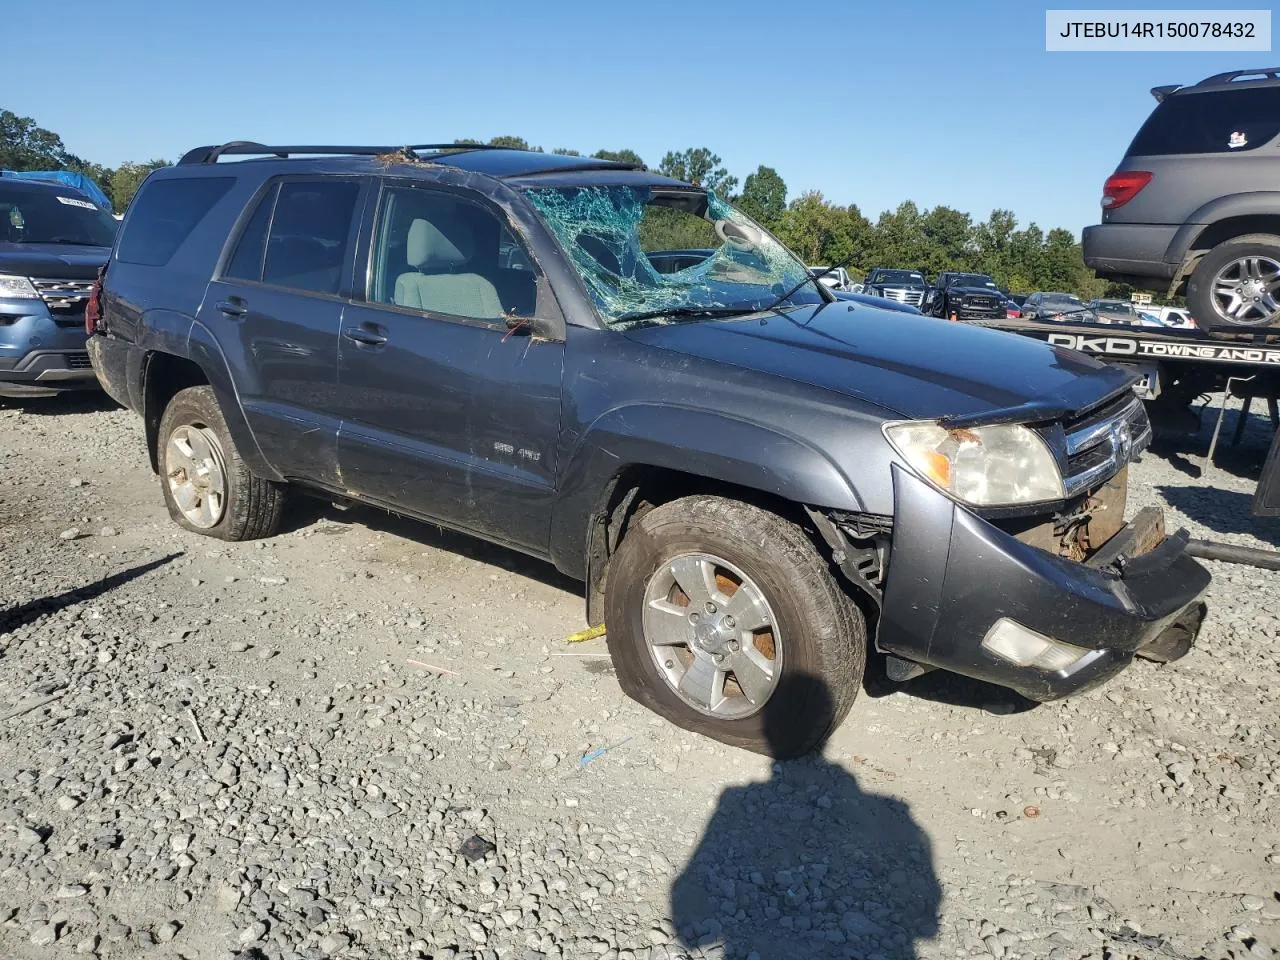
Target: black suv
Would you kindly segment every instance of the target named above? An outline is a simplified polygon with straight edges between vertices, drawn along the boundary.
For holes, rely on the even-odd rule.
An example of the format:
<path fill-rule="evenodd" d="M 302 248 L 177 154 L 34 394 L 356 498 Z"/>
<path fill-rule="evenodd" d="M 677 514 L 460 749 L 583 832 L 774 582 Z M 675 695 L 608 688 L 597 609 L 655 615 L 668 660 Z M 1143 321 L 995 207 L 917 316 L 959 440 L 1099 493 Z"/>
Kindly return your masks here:
<path fill-rule="evenodd" d="M 128 212 L 101 287 L 102 310 L 89 351 L 108 391 L 139 412 L 170 515 L 185 529 L 233 541 L 272 534 L 289 488 L 321 491 L 443 524 L 545 559 L 586 584 L 588 622 L 603 622 L 623 690 L 677 723 L 735 744 L 791 756 L 814 748 L 846 714 L 864 678 L 869 630 L 894 680 L 938 666 L 1003 684 L 1044 700 L 1102 683 L 1141 653 L 1166 660 L 1187 652 L 1203 615 L 1208 574 L 1149 510 L 1123 525 L 1126 467 L 1151 436 L 1129 373 L 1023 337 L 886 311 L 833 297 L 783 245 L 713 192 L 621 163 L 501 149 L 442 147 L 298 148 L 236 144 L 198 149 L 148 178 Z M 701 263 L 663 274 L 646 255 L 677 234 L 712 252 Z M 782 677 L 805 674 L 827 685 L 829 698 L 772 702 Z M 765 739 L 764 705 L 786 734 Z"/>
<path fill-rule="evenodd" d="M 1239 70 L 1213 76 L 1193 85 L 1153 88 L 1157 106 L 1133 139 L 1116 171 L 1105 182 L 1102 201 L 1102 223 L 1083 230 L 1084 261 L 1101 276 L 1173 296 L 1184 293 L 1195 323 L 1208 332 L 1274 331 L 1280 321 L 1280 164 L 1275 155 L 1280 143 L 1280 67 L 1260 70 Z"/>
<path fill-rule="evenodd" d="M 992 277 L 982 274 L 943 272 L 938 275 L 933 286 L 926 293 L 922 308 L 923 312 L 932 316 L 963 321 L 1004 321 L 1007 317 L 1006 298 Z"/>

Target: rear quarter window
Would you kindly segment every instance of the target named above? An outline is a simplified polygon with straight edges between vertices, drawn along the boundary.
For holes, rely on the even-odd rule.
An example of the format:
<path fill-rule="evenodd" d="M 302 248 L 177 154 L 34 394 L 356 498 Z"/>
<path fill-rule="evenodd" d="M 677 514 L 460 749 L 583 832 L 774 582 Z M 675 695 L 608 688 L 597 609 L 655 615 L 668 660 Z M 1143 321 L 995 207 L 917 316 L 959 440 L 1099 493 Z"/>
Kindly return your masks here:
<path fill-rule="evenodd" d="M 1170 96 L 1157 106 L 1131 143 L 1126 156 L 1153 156 L 1177 154 L 1217 154 L 1246 152 L 1259 148 L 1280 134 L 1280 86 L 1265 86 L 1196 94 L 1192 93 Z"/>
<path fill-rule="evenodd" d="M 117 246 L 116 258 L 124 262 L 153 266 L 165 265 L 222 196 L 226 194 L 235 181 L 233 177 L 201 178 L 154 180 L 144 185 L 138 197 L 134 201 Z"/>

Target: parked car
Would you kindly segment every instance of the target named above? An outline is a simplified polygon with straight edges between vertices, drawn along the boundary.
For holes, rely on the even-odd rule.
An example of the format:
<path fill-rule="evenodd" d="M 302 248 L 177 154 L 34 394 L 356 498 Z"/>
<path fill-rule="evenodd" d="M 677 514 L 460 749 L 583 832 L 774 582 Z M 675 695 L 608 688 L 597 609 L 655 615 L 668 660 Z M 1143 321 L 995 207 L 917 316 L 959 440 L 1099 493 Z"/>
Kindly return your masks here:
<path fill-rule="evenodd" d="M 603 624 L 622 690 L 677 724 L 738 745 L 787 757 L 814 749 L 842 721 L 859 691 L 871 644 L 897 681 L 940 667 L 1008 686 L 1042 700 L 1102 684 L 1138 655 L 1170 660 L 1187 652 L 1199 628 L 1209 576 L 1150 507 L 1125 525 L 1127 463 L 1149 443 L 1150 428 L 1128 372 L 1022 337 L 843 302 L 761 227 L 713 192 L 623 163 L 495 148 L 293 147 L 238 143 L 197 149 L 149 177 L 128 210 L 102 284 L 89 352 L 109 393 L 141 414 L 148 453 L 170 516 L 182 529 L 229 541 L 273 534 L 290 490 L 312 489 L 431 521 L 544 559 L 585 584 L 588 623 Z M 646 256 L 641 225 L 646 210 L 714 233 L 722 241 L 702 266 L 661 275 Z M 787 676 L 815 677 L 831 696 L 771 702 Z M 498 251 L 517 243 L 533 270 L 503 268 Z"/>
<path fill-rule="evenodd" d="M 1276 190 L 1275 153 L 1280 141 L 1280 70 L 1270 68 L 1217 74 L 1192 85 L 1153 88 L 1157 106 L 1139 130 L 1103 190 L 1101 223 L 1086 228 L 1082 237 L 1085 262 L 1101 276 L 1173 296 L 1185 293 L 1190 314 L 1201 328 L 1212 333 L 1255 331 L 1280 327 L 1280 191 Z"/>
<path fill-rule="evenodd" d="M 946 272 L 939 274 L 934 284 L 926 293 L 921 310 L 929 315 L 960 320 L 1002 320 L 1008 318 L 1004 297 L 993 278 L 982 274 Z"/>
<path fill-rule="evenodd" d="M 1096 316 L 1096 322 L 1110 324 L 1118 324 L 1136 326 L 1147 326 L 1164 327 L 1156 316 L 1146 320 L 1141 312 L 1131 302 L 1120 300 L 1114 300 L 1094 299 L 1087 304 L 1088 309 Z"/>
<path fill-rule="evenodd" d="M 864 281 L 863 292 L 915 307 L 920 307 L 928 290 L 929 285 L 923 273 L 914 270 L 879 268 L 873 268 L 867 275 Z"/>
<path fill-rule="evenodd" d="M 1068 293 L 1060 292 L 1037 292 L 1028 296 L 1023 306 L 1023 318 L 1030 320 L 1059 321 L 1082 323 L 1097 322 L 1097 315 L 1076 296 Z"/>
<path fill-rule="evenodd" d="M 41 396 L 72 389 L 95 388 L 99 385 L 86 352 L 84 308 L 100 268 L 106 263 L 118 224 L 112 217 L 78 190 L 58 182 L 0 177 L 0 396 Z"/>
<path fill-rule="evenodd" d="M 1157 312 L 1157 317 L 1165 327 L 1178 329 L 1196 329 L 1197 325 L 1185 308 L 1165 307 L 1154 308 Z"/>
<path fill-rule="evenodd" d="M 921 311 L 916 307 L 890 299 L 875 295 L 852 291 L 836 291 L 831 291 L 837 299 L 847 301 L 859 303 L 885 311 L 921 315 Z"/>
<path fill-rule="evenodd" d="M 813 276 L 818 277 L 821 283 L 833 290 L 843 291 L 848 290 L 852 283 L 851 279 L 846 269 L 842 267 L 830 269 L 824 266 L 809 266 L 808 269 Z"/>
<path fill-rule="evenodd" d="M 1004 294 L 1004 303 L 1007 319 L 1020 319 L 1022 316 L 1022 310 L 1021 305 L 1014 301 L 1010 295 Z"/>

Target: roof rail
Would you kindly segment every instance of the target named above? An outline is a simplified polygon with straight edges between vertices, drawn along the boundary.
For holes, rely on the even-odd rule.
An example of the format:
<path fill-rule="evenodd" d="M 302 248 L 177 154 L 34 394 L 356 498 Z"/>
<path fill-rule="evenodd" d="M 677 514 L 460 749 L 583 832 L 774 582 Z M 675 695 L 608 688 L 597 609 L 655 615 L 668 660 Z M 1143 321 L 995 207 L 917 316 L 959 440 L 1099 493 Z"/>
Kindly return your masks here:
<path fill-rule="evenodd" d="M 201 146 L 188 151 L 179 161 L 180 165 L 216 163 L 221 156 L 249 156 L 268 155 L 280 158 L 301 155 L 374 156 L 390 153 L 403 154 L 412 158 L 422 151 L 440 152 L 444 151 L 459 152 L 495 149 L 512 149 L 494 145 L 463 143 L 400 145 L 395 146 L 315 145 L 267 145 L 251 141 L 233 141 L 218 145 Z"/>
<path fill-rule="evenodd" d="M 1238 82 L 1240 78 L 1273 80 L 1280 79 L 1280 67 L 1235 70 L 1218 74 L 1208 77 L 1196 84 L 1196 86 L 1207 86 Z"/>

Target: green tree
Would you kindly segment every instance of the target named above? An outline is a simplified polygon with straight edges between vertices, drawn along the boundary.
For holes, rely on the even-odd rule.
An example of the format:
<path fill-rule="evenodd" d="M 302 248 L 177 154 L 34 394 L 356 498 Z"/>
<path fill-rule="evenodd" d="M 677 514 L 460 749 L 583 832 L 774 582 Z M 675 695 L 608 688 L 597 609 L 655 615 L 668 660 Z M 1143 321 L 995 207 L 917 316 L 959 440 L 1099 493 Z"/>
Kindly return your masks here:
<path fill-rule="evenodd" d="M 116 212 L 123 212 L 132 200 L 142 182 L 153 171 L 169 165 L 166 160 L 154 159 L 146 163 L 125 162 L 110 175 L 107 191 Z"/>
<path fill-rule="evenodd" d="M 596 159 L 626 163 L 642 167 L 646 166 L 641 157 L 634 151 L 628 148 L 618 150 L 600 149 L 591 156 Z"/>
<path fill-rule="evenodd" d="M 25 170 L 65 169 L 73 158 L 67 152 L 60 136 L 39 126 L 31 117 L 20 117 L 7 109 L 0 112 L 0 169 Z"/>
<path fill-rule="evenodd" d="M 554 155 L 569 156 L 579 157 L 582 155 L 579 151 L 569 148 L 557 147 L 550 152 Z"/>
<path fill-rule="evenodd" d="M 527 150 L 531 149 L 527 141 L 523 137 L 502 135 L 493 137 L 489 140 L 488 145 L 496 147 L 502 147 L 519 150 Z"/>
<path fill-rule="evenodd" d="M 820 265 L 837 237 L 839 230 L 838 219 L 835 208 L 828 204 L 820 191 L 807 191 L 790 203 L 773 229 L 779 240 L 808 265 Z"/>
<path fill-rule="evenodd" d="M 761 165 L 745 179 L 741 196 L 737 200 L 738 207 L 770 229 L 778 223 L 786 209 L 786 184 L 774 168 Z"/>
<path fill-rule="evenodd" d="M 931 274 L 951 270 L 967 270 L 972 268 L 972 238 L 973 226 L 969 214 L 944 206 L 937 206 L 920 218 L 920 258 L 917 262 L 917 267 Z"/>
<path fill-rule="evenodd" d="M 715 192 L 726 200 L 731 198 L 738 184 L 738 179 L 730 174 L 722 165 L 721 158 L 703 146 L 678 152 L 667 152 L 657 169 L 662 175 L 685 181 Z"/>

